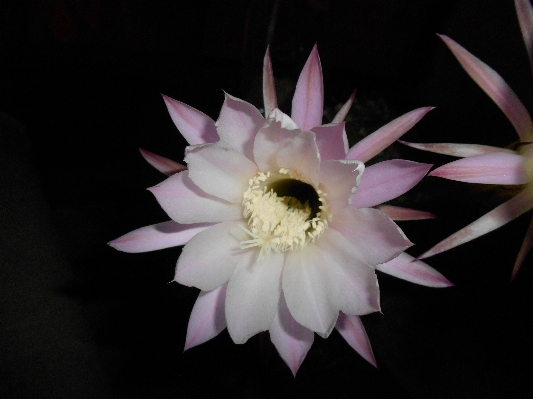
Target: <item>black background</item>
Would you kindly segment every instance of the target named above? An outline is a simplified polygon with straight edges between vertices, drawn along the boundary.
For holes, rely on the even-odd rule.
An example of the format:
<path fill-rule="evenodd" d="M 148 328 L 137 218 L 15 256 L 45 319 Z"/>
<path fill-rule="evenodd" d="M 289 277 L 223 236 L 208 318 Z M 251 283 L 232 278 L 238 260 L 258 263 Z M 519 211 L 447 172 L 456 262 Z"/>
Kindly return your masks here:
<path fill-rule="evenodd" d="M 198 108 L 216 120 L 225 91 L 261 107 L 261 61 L 269 41 L 281 108 L 288 113 L 295 82 L 314 43 L 318 43 L 325 83 L 326 121 L 357 87 L 357 100 L 347 126 L 352 141 L 411 109 L 431 105 L 437 107 L 403 138 L 413 142 L 465 142 L 505 146 L 518 138 L 504 115 L 465 73 L 435 33 L 447 34 L 498 71 L 532 111 L 533 81 L 512 1 L 357 1 L 309 0 L 305 1 L 209 0 L 181 1 L 28 0 L 1 4 L 0 19 L 0 398 L 194 398 L 205 397 L 260 398 L 280 397 L 333 398 L 527 398 L 532 391 L 533 320 L 532 311 L 533 258 L 530 254 L 514 283 L 509 282 L 512 266 L 530 219 L 530 214 L 468 244 L 427 260 L 456 284 L 452 289 L 430 289 L 380 274 L 382 312 L 363 317 L 380 369 L 375 369 L 356 354 L 336 332 L 326 340 L 317 337 L 295 379 L 265 337 L 256 336 L 244 345 L 233 345 L 226 331 L 211 341 L 182 354 L 186 327 L 198 291 L 171 282 L 179 248 L 140 254 L 119 253 L 105 243 L 133 229 L 168 219 L 147 189 L 165 179 L 141 158 L 138 147 L 181 161 L 185 143 L 170 120 L 159 92 Z M 399 223 L 416 246 L 408 251 L 416 256 L 510 197 L 513 190 L 427 178 L 416 189 L 395 203 L 435 212 L 438 220 Z M 397 157 L 440 165 L 453 158 L 419 152 L 395 144 L 383 157 Z"/>

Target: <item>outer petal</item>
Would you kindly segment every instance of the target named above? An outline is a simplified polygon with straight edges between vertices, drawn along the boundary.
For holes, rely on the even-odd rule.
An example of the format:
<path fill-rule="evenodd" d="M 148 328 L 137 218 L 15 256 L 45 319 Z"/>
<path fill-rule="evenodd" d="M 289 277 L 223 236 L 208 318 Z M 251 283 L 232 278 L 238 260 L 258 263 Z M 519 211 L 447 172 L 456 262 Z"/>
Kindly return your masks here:
<path fill-rule="evenodd" d="M 410 147 L 441 154 L 459 157 L 468 157 L 496 152 L 515 153 L 515 151 L 508 149 L 490 146 L 471 144 L 436 143 L 412 143 L 399 140 L 400 143 Z"/>
<path fill-rule="evenodd" d="M 531 132 L 533 124 L 530 116 L 526 109 L 514 92 L 496 71 L 470 53 L 456 42 L 444 35 L 438 35 L 452 52 L 464 69 L 470 76 L 480 87 L 498 106 L 504 113 L 513 125 L 522 141 L 529 141 L 531 137 Z"/>
<path fill-rule="evenodd" d="M 258 333 L 269 329 L 277 311 L 281 290 L 281 276 L 285 255 L 284 253 L 272 253 L 261 261 L 257 262 L 257 251 L 249 251 L 246 255 L 242 257 L 233 274 L 228 285 L 226 303 L 226 315 L 229 333 L 235 343 L 240 344 L 245 342 L 252 336 Z"/>
<path fill-rule="evenodd" d="M 430 212 L 417 210 L 413 209 L 387 205 L 376 206 L 378 210 L 384 213 L 393 220 L 401 221 L 433 219 L 437 217 Z"/>
<path fill-rule="evenodd" d="M 362 177 L 361 182 L 352 202 L 351 206 L 358 208 L 375 206 L 395 198 L 405 193 L 415 186 L 428 172 L 432 165 L 403 160 L 387 160 L 367 167 Z"/>
<path fill-rule="evenodd" d="M 254 158 L 256 163 L 261 171 L 266 171 L 272 169 L 279 169 L 276 158 L 278 153 L 286 144 L 297 136 L 301 131 L 291 118 L 277 109 L 273 109 L 264 127 L 259 130 L 256 136 L 254 144 Z"/>
<path fill-rule="evenodd" d="M 327 202 L 330 209 L 333 214 L 347 207 L 353 199 L 356 190 L 360 183 L 364 168 L 364 163 L 357 161 L 350 161 L 346 160 L 332 161 L 321 162 L 320 177 L 320 186 L 323 191 L 327 193 Z"/>
<path fill-rule="evenodd" d="M 254 176 L 257 171 L 257 166 L 245 156 L 236 150 L 228 149 L 216 144 L 210 144 L 188 151 L 185 158 L 189 168 L 189 177 L 200 188 L 207 193 L 233 203 L 241 203 L 243 194 L 248 187 L 248 182 L 250 178 Z"/>
<path fill-rule="evenodd" d="M 517 195 L 462 229 L 453 234 L 424 253 L 417 259 L 423 259 L 437 254 L 458 246 L 490 232 L 500 227 L 529 210 L 533 207 L 533 197 L 527 188 Z"/>
<path fill-rule="evenodd" d="M 254 106 L 229 94 L 225 94 L 225 100 L 221 110 L 219 118 L 216 123 L 217 130 L 220 137 L 228 147 L 237 151 L 245 155 L 248 159 L 253 160 L 253 141 L 258 130 L 263 126 L 265 119 Z"/>
<path fill-rule="evenodd" d="M 377 368 L 377 364 L 371 347 L 370 342 L 363 325 L 359 317 L 347 315 L 341 312 L 336 324 L 336 328 L 349 345 L 366 360 Z"/>
<path fill-rule="evenodd" d="M 356 209 L 348 207 L 342 211 L 335 214 L 329 228 L 334 229 L 340 233 L 353 245 L 360 251 L 367 263 L 373 266 L 378 264 L 387 262 L 397 256 L 406 249 L 413 245 L 406 237 L 398 226 L 387 216 L 383 213 L 375 209 L 370 208 Z"/>
<path fill-rule="evenodd" d="M 307 353 L 311 347 L 314 339 L 314 333 L 301 325 L 292 317 L 286 303 L 284 296 L 281 295 L 277 312 L 274 318 L 271 326 L 269 330 L 271 340 L 281 357 L 290 368 L 294 376 L 305 358 Z"/>
<path fill-rule="evenodd" d="M 222 222 L 194 236 L 183 249 L 182 253 L 178 260 L 175 277 L 175 281 L 186 286 L 193 286 L 205 291 L 211 291 L 229 280 L 236 266 L 246 252 L 254 252 L 240 249 L 241 242 L 247 239 L 247 235 L 238 225 L 245 225 L 241 222 Z"/>
<path fill-rule="evenodd" d="M 291 117 L 298 125 L 303 130 L 310 130 L 314 127 L 322 124 L 323 107 L 324 97 L 323 89 L 322 72 L 320 61 L 316 43 L 299 77 L 292 103 L 292 110 Z"/>
<path fill-rule="evenodd" d="M 348 148 L 348 142 L 345 129 L 345 123 L 340 123 L 338 124 L 329 124 L 315 127 L 311 130 L 316 134 L 317 145 L 319 150 L 320 156 L 323 161 L 328 160 L 334 160 L 345 159 Z"/>
<path fill-rule="evenodd" d="M 514 279 L 527 255 L 531 249 L 533 245 L 533 220 L 532 220 L 520 249 L 512 271 L 511 279 Z"/>
<path fill-rule="evenodd" d="M 268 117 L 272 110 L 278 107 L 277 102 L 275 87 L 275 83 L 270 56 L 270 49 L 268 45 L 264 59 L 263 66 L 263 94 L 265 113 Z"/>
<path fill-rule="evenodd" d="M 353 103 L 356 92 L 355 90 L 354 90 L 348 100 L 341 108 L 335 116 L 332 121 L 332 123 L 338 123 L 343 122 L 349 112 L 350 109 Z"/>
<path fill-rule="evenodd" d="M 290 169 L 299 173 L 309 179 L 314 186 L 317 187 L 319 181 L 320 161 L 320 157 L 317 146 L 315 134 L 309 131 L 302 132 L 291 141 L 286 144 L 277 154 L 277 164 L 281 167 Z"/>
<path fill-rule="evenodd" d="M 172 221 L 169 221 L 143 227 L 126 234 L 108 243 L 112 247 L 120 251 L 131 253 L 136 253 L 152 251 L 186 244 L 190 239 L 200 232 L 213 225 L 210 223 L 203 223 L 182 225 Z"/>
<path fill-rule="evenodd" d="M 423 262 L 415 259 L 406 253 L 401 253 L 399 256 L 386 263 L 376 266 L 376 269 L 380 271 L 413 283 L 436 288 L 453 286 L 453 284 L 440 273 L 436 270 Z"/>
<path fill-rule="evenodd" d="M 170 115 L 174 123 L 182 135 L 187 141 L 190 144 L 213 143 L 218 141 L 219 139 L 215 126 L 215 122 L 211 118 L 200 111 L 181 102 L 173 99 L 164 95 L 162 95 Z"/>
<path fill-rule="evenodd" d="M 202 291 L 199 296 L 192 310 L 188 326 L 184 351 L 201 344 L 217 336 L 226 326 L 226 322 L 224 305 L 225 301 L 227 284 L 224 284 L 211 291 Z"/>
<path fill-rule="evenodd" d="M 180 172 L 186 169 L 186 166 L 159 155 L 150 152 L 142 149 L 139 150 L 146 161 L 156 169 L 161 172 L 169 176 L 176 173 Z"/>
<path fill-rule="evenodd" d="M 171 218 L 179 223 L 218 222 L 228 220 L 237 220 L 242 219 L 242 207 L 238 204 L 230 203 L 213 196 L 205 193 L 197 186 L 192 181 L 189 177 L 189 171 L 183 171 L 168 178 L 160 184 L 149 189 L 154 195 L 162 208 Z"/>
<path fill-rule="evenodd" d="M 523 38 L 524 40 L 529 57 L 531 66 L 533 67 L 533 9 L 531 5 L 530 0 L 515 0 L 515 5 Z"/>
<path fill-rule="evenodd" d="M 376 155 L 395 141 L 409 130 L 429 112 L 435 107 L 422 107 L 414 110 L 395 119 L 363 139 L 353 146 L 348 152 L 346 159 L 355 159 L 366 162 Z"/>
<path fill-rule="evenodd" d="M 429 175 L 459 181 L 471 183 L 500 184 L 523 184 L 529 181 L 523 166 L 524 158 L 517 154 L 495 152 L 461 159 L 444 165 L 432 171 Z"/>

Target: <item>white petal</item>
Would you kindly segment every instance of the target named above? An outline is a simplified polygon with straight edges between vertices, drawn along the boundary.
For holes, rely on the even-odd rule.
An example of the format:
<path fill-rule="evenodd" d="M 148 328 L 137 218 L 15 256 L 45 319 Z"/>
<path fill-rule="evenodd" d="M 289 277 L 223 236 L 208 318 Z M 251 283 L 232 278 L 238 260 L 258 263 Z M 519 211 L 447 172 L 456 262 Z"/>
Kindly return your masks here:
<path fill-rule="evenodd" d="M 186 244 L 190 239 L 200 232 L 212 226 L 212 223 L 186 224 L 179 224 L 173 221 L 169 221 L 139 228 L 124 235 L 108 243 L 112 247 L 120 251 L 131 253 L 138 253 L 152 251 Z"/>
<path fill-rule="evenodd" d="M 244 343 L 252 336 L 262 331 L 268 330 L 277 311 L 281 289 L 281 274 L 285 257 L 284 253 L 271 253 L 258 262 L 256 251 L 249 251 L 249 253 L 242 257 L 231 278 L 228 285 L 226 303 L 226 315 L 229 333 L 235 343 L 240 344 Z"/>
<path fill-rule="evenodd" d="M 387 262 L 397 256 L 406 249 L 413 245 L 407 238 L 396 224 L 387 216 L 383 213 L 375 209 L 369 208 L 356 209 L 349 207 L 334 215 L 329 227 L 338 231 L 353 245 L 360 251 L 367 263 L 373 266 L 378 264 Z"/>
<path fill-rule="evenodd" d="M 359 317 L 347 315 L 341 312 L 337 321 L 336 328 L 349 345 L 366 360 L 377 368 L 377 364 L 371 347 L 370 342 L 363 325 Z"/>
<path fill-rule="evenodd" d="M 240 204 L 234 204 L 205 193 L 197 186 L 192 181 L 188 176 L 189 171 L 183 171 L 168 178 L 160 184 L 148 189 L 153 193 L 161 207 L 175 222 L 186 224 L 204 222 L 218 222 L 228 220 L 237 220 L 242 219 L 242 208 Z"/>
<path fill-rule="evenodd" d="M 245 253 L 254 251 L 241 249 L 241 242 L 249 238 L 239 225 L 246 226 L 241 222 L 222 222 L 194 236 L 183 249 L 182 253 L 177 263 L 175 281 L 186 286 L 193 286 L 205 291 L 210 291 L 223 284 L 229 280 L 236 266 Z"/>
<path fill-rule="evenodd" d="M 330 160 L 338 160 L 345 159 L 348 148 L 348 142 L 345 129 L 345 123 L 339 123 L 337 124 L 329 124 L 315 127 L 311 129 L 316 135 L 316 140 L 320 155 L 321 161 Z"/>
<path fill-rule="evenodd" d="M 321 163 L 320 176 L 320 187 L 327 195 L 327 203 L 332 213 L 334 214 L 348 206 L 353 198 L 362 176 L 364 168 L 363 162 L 346 160 L 340 161 L 335 161 L 326 161 Z"/>
<path fill-rule="evenodd" d="M 226 326 L 226 322 L 224 306 L 225 301 L 227 284 L 224 284 L 211 291 L 201 291 L 192 310 L 188 325 L 184 351 L 201 344 L 217 336 Z"/>
<path fill-rule="evenodd" d="M 299 173 L 308 179 L 316 187 L 319 181 L 320 159 L 316 142 L 316 138 L 314 133 L 310 131 L 304 131 L 297 136 L 291 141 L 286 144 L 277 154 L 277 164 L 281 167 L 286 168 Z"/>
<path fill-rule="evenodd" d="M 269 330 L 271 340 L 281 357 L 290 368 L 294 376 L 305 358 L 307 353 L 311 347 L 314 339 L 314 333 L 301 325 L 292 317 L 286 303 L 284 296 L 281 294 L 277 313 L 274 318 L 271 326 Z"/>
<path fill-rule="evenodd" d="M 241 203 L 243 194 L 248 187 L 248 181 L 257 173 L 257 166 L 241 153 L 235 150 L 224 148 L 220 145 L 216 144 L 209 144 L 199 148 L 195 148 L 187 152 L 185 160 L 188 164 L 189 170 L 189 176 L 194 183 L 204 191 L 209 194 L 233 203 Z"/>
<path fill-rule="evenodd" d="M 248 159 L 253 160 L 253 144 L 256 133 L 263 125 L 265 120 L 258 110 L 252 105 L 244 101 L 230 95 L 226 93 L 224 103 L 221 109 L 220 115 L 216 123 L 217 131 L 220 137 L 228 147 L 237 151 L 245 155 Z"/>

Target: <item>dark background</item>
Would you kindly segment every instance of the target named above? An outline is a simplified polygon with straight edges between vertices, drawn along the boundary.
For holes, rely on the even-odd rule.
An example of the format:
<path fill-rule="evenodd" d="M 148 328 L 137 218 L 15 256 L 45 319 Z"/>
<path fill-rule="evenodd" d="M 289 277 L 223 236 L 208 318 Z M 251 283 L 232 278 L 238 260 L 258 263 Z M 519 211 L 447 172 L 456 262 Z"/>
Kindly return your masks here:
<path fill-rule="evenodd" d="M 448 289 L 424 288 L 380 273 L 382 313 L 363 317 L 380 369 L 371 367 L 335 333 L 325 341 L 317 337 L 295 380 L 273 348 L 256 336 L 244 345 L 233 345 L 226 331 L 211 341 L 182 354 L 187 322 L 198 291 L 171 282 L 179 247 L 140 255 L 120 253 L 106 246 L 107 242 L 136 228 L 168 219 L 147 189 L 165 179 L 141 158 L 138 147 L 181 161 L 185 143 L 170 120 L 159 92 L 198 108 L 216 120 L 223 98 L 223 90 L 261 107 L 261 67 L 267 41 L 270 45 L 281 108 L 288 113 L 295 82 L 315 41 L 318 45 L 324 71 L 326 123 L 356 87 L 358 99 L 347 121 L 352 143 L 398 115 L 422 106 L 438 106 L 403 138 L 417 142 L 466 142 L 505 146 L 518 138 L 504 115 L 465 73 L 435 33 L 446 33 L 497 70 L 516 92 L 529 110 L 533 110 L 533 81 L 512 1 L 379 0 L 181 1 L 28 0 L 1 4 L 0 19 L 0 398 L 192 398 L 209 397 L 262 398 L 278 397 L 335 398 L 526 398 L 532 393 L 533 317 L 533 258 L 530 254 L 514 283 L 509 283 L 511 268 L 532 215 L 522 217 L 492 233 L 427 261 L 457 285 Z M 437 213 L 438 220 L 399 223 L 416 246 L 408 251 L 415 256 L 510 197 L 512 190 L 428 178 L 397 203 Z M 440 165 L 453 158 L 415 151 L 396 144 L 383 157 L 397 157 Z"/>

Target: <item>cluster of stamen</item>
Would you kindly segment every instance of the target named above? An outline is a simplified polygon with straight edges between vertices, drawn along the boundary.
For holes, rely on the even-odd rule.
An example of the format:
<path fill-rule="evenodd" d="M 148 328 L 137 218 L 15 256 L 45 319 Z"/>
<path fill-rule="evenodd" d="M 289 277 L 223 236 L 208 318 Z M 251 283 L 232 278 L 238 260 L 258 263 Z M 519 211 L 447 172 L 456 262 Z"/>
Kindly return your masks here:
<path fill-rule="evenodd" d="M 260 247 L 259 260 L 269 253 L 300 249 L 319 238 L 327 227 L 329 216 L 326 200 L 326 194 L 305 181 L 301 176 L 282 167 L 278 173 L 273 174 L 260 172 L 249 181 L 249 187 L 243 195 L 243 212 L 248 224 L 248 229 L 242 228 L 253 238 L 241 242 L 243 248 Z"/>

